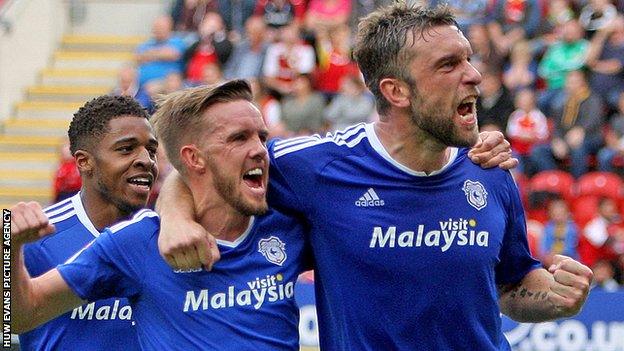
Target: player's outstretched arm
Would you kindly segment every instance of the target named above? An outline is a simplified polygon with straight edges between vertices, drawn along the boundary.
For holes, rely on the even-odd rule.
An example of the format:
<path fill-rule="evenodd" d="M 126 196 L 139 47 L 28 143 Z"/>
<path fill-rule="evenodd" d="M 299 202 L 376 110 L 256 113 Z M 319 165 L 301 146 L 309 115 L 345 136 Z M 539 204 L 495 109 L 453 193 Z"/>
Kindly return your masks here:
<path fill-rule="evenodd" d="M 555 255 L 551 266 L 548 270 L 542 269 L 536 269 L 527 274 L 520 283 L 514 286 L 501 287 L 500 291 L 499 302 L 502 313 L 519 322 L 541 322 L 576 315 L 581 309 L 587 298 L 593 277 L 592 271 L 586 266 L 566 256 Z"/>
<path fill-rule="evenodd" d="M 201 269 L 211 270 L 213 264 L 221 258 L 215 239 L 196 221 L 193 197 L 190 190 L 182 180 L 177 171 L 173 170 L 165 180 L 161 189 L 156 205 L 156 209 L 160 217 L 160 229 L 158 244 L 160 253 L 172 268 L 182 270 Z"/>
<path fill-rule="evenodd" d="M 479 135 L 479 141 L 471 149 L 468 154 L 473 162 L 480 165 L 484 168 L 489 168 L 497 166 L 504 169 L 508 169 L 515 168 L 518 164 L 518 159 L 511 157 L 511 152 L 510 143 L 506 140 L 501 132 L 494 131 L 492 132 L 481 132 Z"/>
<path fill-rule="evenodd" d="M 36 240 L 46 235 L 53 233 L 55 229 L 48 221 L 39 204 L 35 202 L 19 203 L 11 208 L 11 244 L 12 248 L 11 263 L 11 310 L 13 317 L 11 325 L 14 333 L 20 333 L 30 330 L 43 323 L 75 307 L 81 305 L 82 301 L 73 292 L 55 269 L 37 278 L 31 279 L 25 266 L 23 255 L 23 245 Z"/>

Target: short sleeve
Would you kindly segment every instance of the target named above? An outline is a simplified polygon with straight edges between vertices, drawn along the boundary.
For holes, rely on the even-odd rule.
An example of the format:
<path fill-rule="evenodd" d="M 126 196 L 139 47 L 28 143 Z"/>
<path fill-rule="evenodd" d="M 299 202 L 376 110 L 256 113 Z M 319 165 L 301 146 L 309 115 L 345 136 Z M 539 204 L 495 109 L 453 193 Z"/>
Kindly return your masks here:
<path fill-rule="evenodd" d="M 271 166 L 270 171 L 270 178 L 268 200 L 271 207 L 274 207 L 284 213 L 292 214 L 295 213 L 301 214 L 306 212 L 303 203 L 298 197 L 288 180 L 288 176 L 284 173 L 288 173 L 289 165 L 275 158 L 276 145 L 279 140 L 274 139 L 269 142 L 268 148 L 270 155 Z"/>
<path fill-rule="evenodd" d="M 142 288 L 145 271 L 145 259 L 149 241 L 155 237 L 157 232 L 157 227 L 150 223 L 150 218 L 144 218 L 140 220 L 134 219 L 128 222 L 123 222 L 118 225 L 104 231 L 99 237 L 64 264 L 57 267 L 63 278 L 79 297 L 90 301 L 113 297 L 131 297 L 140 293 Z"/>
<path fill-rule="evenodd" d="M 533 258 L 530 253 L 528 244 L 526 226 L 526 220 L 521 203 L 518 189 L 510 174 L 508 173 L 505 186 L 510 197 L 507 207 L 507 223 L 505 229 L 504 237 L 499 257 L 499 262 L 496 267 L 496 284 L 515 284 L 524 278 L 524 276 L 534 269 L 541 267 L 541 263 Z"/>
<path fill-rule="evenodd" d="M 54 264 L 51 263 L 45 251 L 40 248 L 39 242 L 36 242 L 25 245 L 23 249 L 24 255 L 24 261 L 26 268 L 28 272 L 31 277 L 35 277 L 39 276 L 53 268 L 54 268 Z"/>

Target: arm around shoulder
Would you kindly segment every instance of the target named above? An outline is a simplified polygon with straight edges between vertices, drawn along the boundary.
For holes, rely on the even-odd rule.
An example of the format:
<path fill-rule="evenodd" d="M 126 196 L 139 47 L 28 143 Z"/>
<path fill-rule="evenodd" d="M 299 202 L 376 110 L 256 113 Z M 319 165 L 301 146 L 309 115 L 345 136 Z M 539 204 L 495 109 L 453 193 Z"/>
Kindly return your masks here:
<path fill-rule="evenodd" d="M 159 252 L 173 269 L 188 270 L 203 267 L 209 271 L 212 266 L 220 257 L 216 241 L 195 219 L 195 210 L 193 197 L 190 190 L 182 180 L 178 172 L 174 170 L 169 175 L 163 184 L 156 205 L 156 209 L 160 217 L 160 231 L 158 241 Z"/>

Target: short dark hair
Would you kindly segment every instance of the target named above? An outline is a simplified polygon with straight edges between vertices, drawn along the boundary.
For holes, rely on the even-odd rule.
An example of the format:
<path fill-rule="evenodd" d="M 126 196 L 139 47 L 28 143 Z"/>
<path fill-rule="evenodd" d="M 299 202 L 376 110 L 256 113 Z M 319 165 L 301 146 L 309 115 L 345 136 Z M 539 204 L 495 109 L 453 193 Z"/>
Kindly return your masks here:
<path fill-rule="evenodd" d="M 439 6 L 435 8 L 419 7 L 402 3 L 397 3 L 381 8 L 373 12 L 360 21 L 353 54 L 363 75 L 367 86 L 376 98 L 378 111 L 382 113 L 389 109 L 389 104 L 379 90 L 379 84 L 382 79 L 389 77 L 401 79 L 410 82 L 410 78 L 406 63 L 411 60 L 412 56 L 407 48 L 408 34 L 412 33 L 413 41 L 417 39 L 418 34 L 422 39 L 425 31 L 437 26 L 446 25 L 454 25 L 459 27 L 450 9 L 446 6 Z"/>
<path fill-rule="evenodd" d="M 70 151 L 73 155 L 79 149 L 88 150 L 105 134 L 109 131 L 108 122 L 116 118 L 126 116 L 149 119 L 149 115 L 137 101 L 130 97 L 122 96 L 103 95 L 93 99 L 84 104 L 74 115 L 69 127 L 68 133 L 70 144 Z"/>
<path fill-rule="evenodd" d="M 184 174 L 183 163 L 179 156 L 179 151 L 182 145 L 189 142 L 194 142 L 201 132 L 209 127 L 203 117 L 203 112 L 215 104 L 240 100 L 253 101 L 252 91 L 249 83 L 244 80 L 233 80 L 221 84 L 189 88 L 174 92 L 159 98 L 157 111 L 153 115 L 152 122 L 158 137 L 164 147 L 170 163 L 182 174 Z"/>

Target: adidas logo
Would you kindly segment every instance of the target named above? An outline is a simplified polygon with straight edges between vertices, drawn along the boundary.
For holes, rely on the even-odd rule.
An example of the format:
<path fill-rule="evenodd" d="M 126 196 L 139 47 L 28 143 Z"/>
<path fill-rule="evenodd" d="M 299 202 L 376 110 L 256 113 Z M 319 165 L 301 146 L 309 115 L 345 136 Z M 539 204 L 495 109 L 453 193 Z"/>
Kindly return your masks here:
<path fill-rule="evenodd" d="M 376 193 L 373 188 L 369 188 L 356 202 L 355 200 L 355 205 L 359 207 L 373 207 L 384 206 L 384 200 L 380 199 Z"/>

